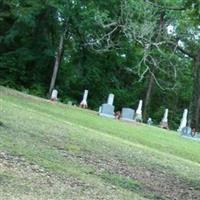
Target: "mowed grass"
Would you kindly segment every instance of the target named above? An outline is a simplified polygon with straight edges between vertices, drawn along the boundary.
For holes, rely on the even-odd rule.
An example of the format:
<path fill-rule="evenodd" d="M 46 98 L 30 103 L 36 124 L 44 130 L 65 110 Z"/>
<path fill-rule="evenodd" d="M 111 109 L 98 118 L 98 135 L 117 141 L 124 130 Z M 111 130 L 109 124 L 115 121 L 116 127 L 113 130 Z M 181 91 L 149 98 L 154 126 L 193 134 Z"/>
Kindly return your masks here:
<path fill-rule="evenodd" d="M 175 132 L 147 126 L 143 124 L 130 123 L 99 117 L 96 112 L 88 110 L 84 110 L 59 103 L 55 103 L 39 98 L 27 95 L 0 86 L 0 183 L 0 199 L 176 199 L 187 199 L 200 198 L 200 155 L 200 143 L 182 138 Z"/>

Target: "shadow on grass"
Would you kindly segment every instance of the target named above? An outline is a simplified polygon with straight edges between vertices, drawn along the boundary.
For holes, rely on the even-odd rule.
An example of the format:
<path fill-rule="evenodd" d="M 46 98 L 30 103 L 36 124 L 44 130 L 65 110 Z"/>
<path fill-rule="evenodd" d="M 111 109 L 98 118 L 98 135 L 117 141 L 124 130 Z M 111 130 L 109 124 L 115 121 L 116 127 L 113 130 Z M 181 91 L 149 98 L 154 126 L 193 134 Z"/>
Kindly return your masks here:
<path fill-rule="evenodd" d="M 133 192 L 139 194 L 139 195 L 144 197 L 145 198 L 157 200 L 164 200 L 167 199 L 162 197 L 158 194 L 154 194 L 153 192 L 148 191 L 148 188 L 143 187 L 141 184 L 131 178 L 116 174 L 108 172 L 103 172 L 100 177 L 106 182 L 113 185 L 113 186 L 122 188 Z"/>

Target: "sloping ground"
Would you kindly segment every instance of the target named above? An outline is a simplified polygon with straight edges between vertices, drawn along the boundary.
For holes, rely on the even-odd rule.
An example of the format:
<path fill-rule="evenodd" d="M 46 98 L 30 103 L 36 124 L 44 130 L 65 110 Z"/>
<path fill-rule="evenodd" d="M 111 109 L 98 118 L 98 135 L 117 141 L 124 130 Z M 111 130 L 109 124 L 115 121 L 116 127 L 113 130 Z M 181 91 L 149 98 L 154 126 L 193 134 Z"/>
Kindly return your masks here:
<path fill-rule="evenodd" d="M 120 199 L 200 199 L 200 143 L 182 138 L 175 133 L 157 128 L 138 124 L 127 123 L 99 117 L 95 112 L 67 106 L 59 103 L 52 103 L 46 100 L 26 95 L 15 91 L 0 87 L 0 199 L 38 199 L 111 199 L 115 200 Z"/>

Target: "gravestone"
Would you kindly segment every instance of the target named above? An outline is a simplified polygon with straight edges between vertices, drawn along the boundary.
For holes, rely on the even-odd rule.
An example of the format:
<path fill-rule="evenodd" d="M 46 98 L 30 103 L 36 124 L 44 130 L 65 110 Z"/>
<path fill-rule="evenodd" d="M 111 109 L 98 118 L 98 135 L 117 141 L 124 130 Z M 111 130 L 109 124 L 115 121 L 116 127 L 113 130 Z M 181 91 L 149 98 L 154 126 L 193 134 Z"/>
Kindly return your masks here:
<path fill-rule="evenodd" d="M 58 93 L 58 92 L 55 88 L 52 92 L 51 97 L 51 101 L 57 101 L 58 97 L 57 99 Z"/>
<path fill-rule="evenodd" d="M 182 128 L 181 133 L 184 137 L 185 136 L 191 137 L 192 135 L 192 130 L 189 126 L 185 126 L 187 127 Z"/>
<path fill-rule="evenodd" d="M 114 109 L 115 107 L 113 106 L 114 98 L 114 94 L 109 94 L 107 101 L 107 103 L 103 104 L 102 105 L 99 109 L 99 115 L 102 116 L 108 117 L 111 118 L 115 118 L 114 113 Z"/>
<path fill-rule="evenodd" d="M 109 94 L 107 102 L 107 104 L 113 105 L 114 99 L 114 94 Z"/>
<path fill-rule="evenodd" d="M 184 127 L 181 132 L 182 136 L 185 138 L 193 140 L 198 141 L 200 142 L 200 134 L 196 133 L 195 134 L 191 128 L 187 126 L 188 127 Z"/>
<path fill-rule="evenodd" d="M 140 100 L 138 106 L 137 111 L 136 109 L 136 113 L 135 120 L 141 122 L 142 122 L 142 108 L 143 102 L 144 101 Z"/>
<path fill-rule="evenodd" d="M 108 117 L 111 118 L 115 118 L 114 113 L 114 106 L 109 104 L 102 104 L 102 106 L 101 106 L 99 115 L 102 116 Z"/>
<path fill-rule="evenodd" d="M 152 118 L 148 118 L 147 123 L 150 127 L 153 123 Z"/>
<path fill-rule="evenodd" d="M 183 114 L 180 125 L 178 129 L 178 132 L 181 132 L 183 128 L 187 126 L 187 119 L 188 113 L 188 109 L 185 109 L 183 113 Z"/>
<path fill-rule="evenodd" d="M 120 119 L 127 121 L 134 121 L 135 110 L 134 110 L 130 108 L 123 108 L 121 114 L 121 118 Z"/>
<path fill-rule="evenodd" d="M 168 126 L 168 109 L 165 109 L 165 112 L 162 120 L 160 124 L 160 127 L 166 129 L 170 128 Z"/>
<path fill-rule="evenodd" d="M 100 105 L 98 113 L 100 114 L 102 109 L 102 105 L 101 107 Z"/>
<path fill-rule="evenodd" d="M 85 90 L 84 93 L 83 98 L 80 104 L 80 107 L 83 108 L 87 108 L 88 107 L 87 100 L 88 94 L 88 90 Z"/>

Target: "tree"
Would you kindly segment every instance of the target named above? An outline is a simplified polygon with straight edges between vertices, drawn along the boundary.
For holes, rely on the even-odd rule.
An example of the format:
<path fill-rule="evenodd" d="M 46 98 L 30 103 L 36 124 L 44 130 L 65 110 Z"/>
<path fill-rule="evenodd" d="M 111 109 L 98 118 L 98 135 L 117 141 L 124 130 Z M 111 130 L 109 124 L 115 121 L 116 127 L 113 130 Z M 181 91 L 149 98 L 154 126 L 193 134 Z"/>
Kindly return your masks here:
<path fill-rule="evenodd" d="M 75 1 L 71 0 L 28 1 L 17 0 L 5 1 L 0 1 L 1 14 L 0 33 L 0 84 L 7 85 L 41 96 L 46 96 L 47 92 L 51 93 L 52 89 L 56 87 L 59 91 L 60 99 L 65 102 L 70 100 L 76 103 L 80 100 L 83 89 L 90 89 L 89 106 L 96 110 L 108 93 L 113 92 L 116 96 L 115 100 L 116 108 L 121 110 L 121 106 L 136 107 L 140 98 L 145 99 L 144 116 L 148 117 L 150 112 L 152 118 L 159 123 L 164 107 L 168 107 L 173 114 L 170 113 L 173 129 L 177 126 L 183 108 L 189 105 L 191 98 L 191 103 L 193 119 L 198 120 L 199 111 L 198 106 L 199 71 L 198 62 L 199 49 L 198 28 L 199 19 L 198 10 L 199 2 L 177 0 L 173 1 L 169 0 L 165 1 L 121 0 L 102 1 L 92 0 Z M 193 87 L 193 98 L 190 90 L 183 90 L 183 86 L 192 88 L 191 73 L 195 79 Z M 172 29 L 170 34 L 169 27 Z"/>
<path fill-rule="evenodd" d="M 187 1 L 186 0 L 185 7 L 185 11 L 180 14 L 179 16 L 180 17 L 175 19 L 177 22 L 175 26 L 175 32 L 174 39 L 175 43 L 177 43 L 177 51 L 178 51 L 187 57 L 187 58 L 192 60 L 192 79 L 193 83 L 192 96 L 190 106 L 190 125 L 197 130 L 199 128 L 200 116 L 200 89 L 199 91 L 200 85 L 200 44 L 199 46 L 200 36 L 199 21 L 200 17 L 198 13 L 200 5 L 199 2 Z"/>
<path fill-rule="evenodd" d="M 34 87 L 38 92 L 38 94 L 43 95 L 45 91 L 45 85 L 49 78 L 49 74 L 48 70 L 46 70 L 51 63 L 53 59 L 54 47 L 55 27 L 56 25 L 54 15 L 55 9 L 44 2 L 38 1 L 18 1 L 20 2 L 12 1 L 4 1 L 2 6 L 6 8 L 7 15 L 2 17 L 3 23 L 1 23 L 2 28 L 3 32 L 1 38 L 1 69 L 4 69 L 2 74 L 1 73 L 4 84 L 9 85 L 20 87 L 31 88 L 34 90 Z"/>

